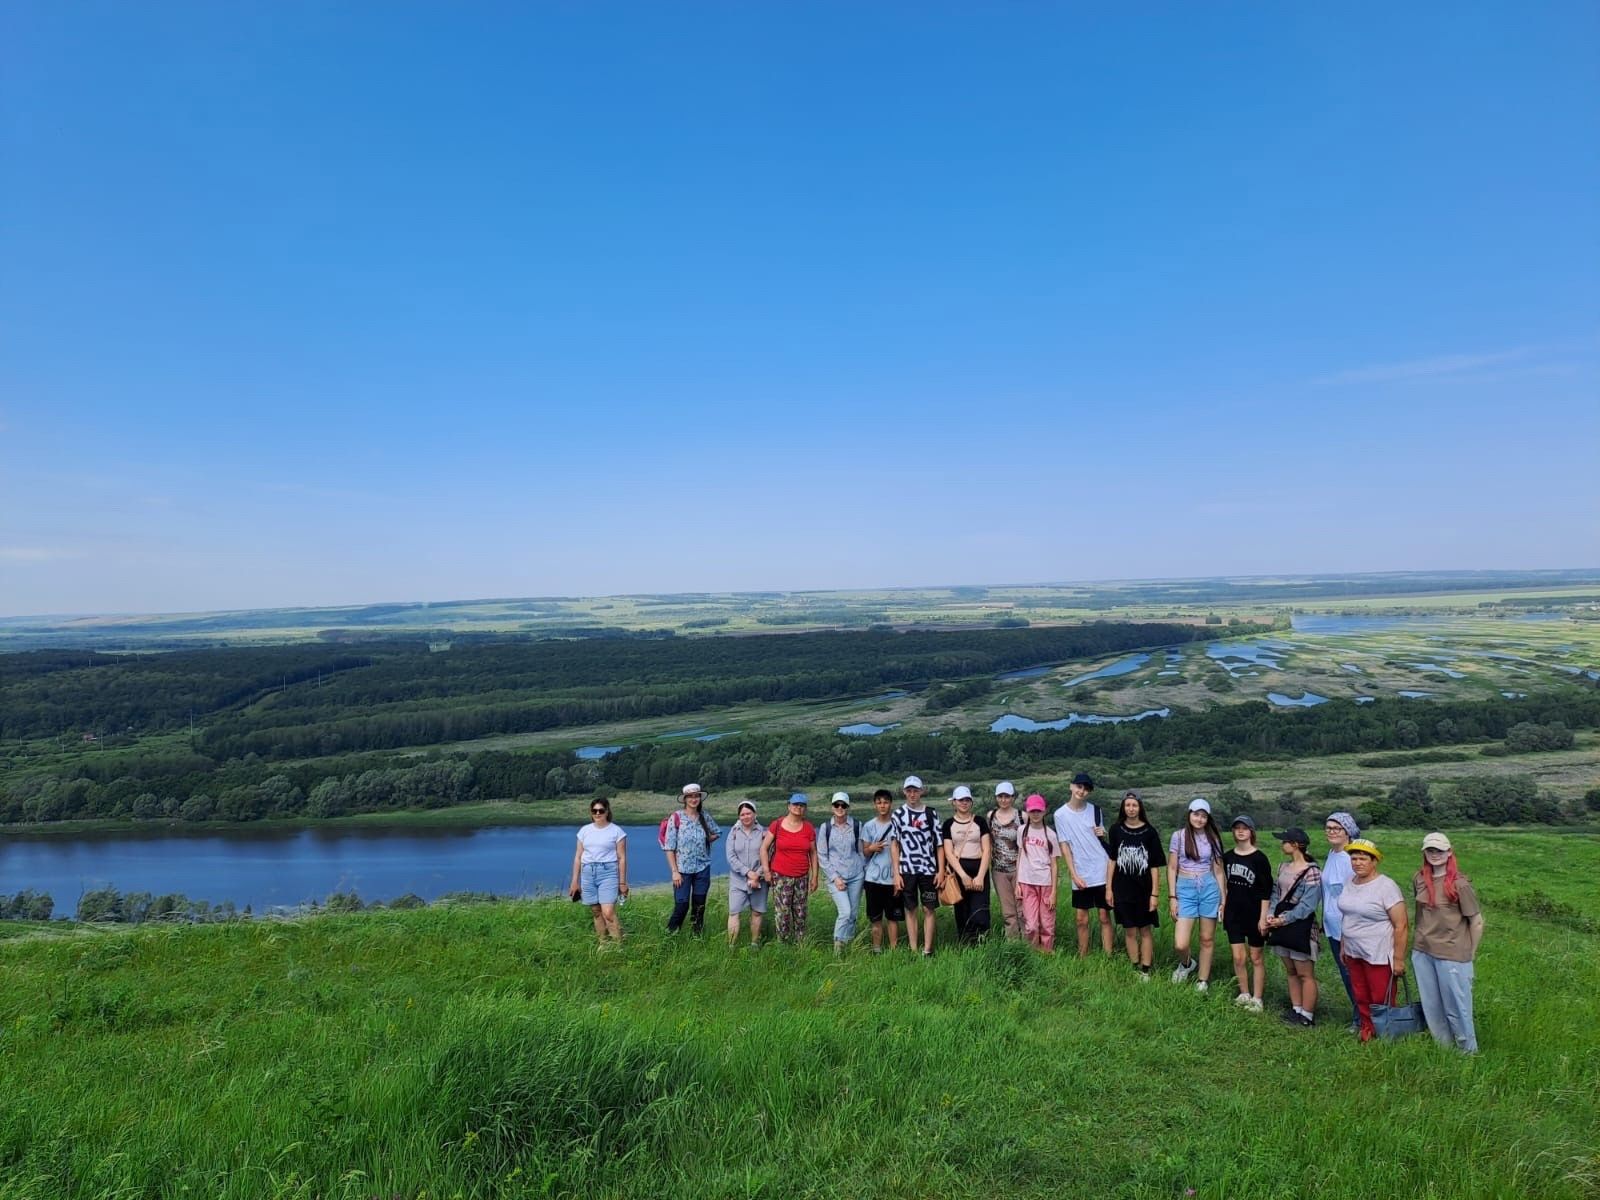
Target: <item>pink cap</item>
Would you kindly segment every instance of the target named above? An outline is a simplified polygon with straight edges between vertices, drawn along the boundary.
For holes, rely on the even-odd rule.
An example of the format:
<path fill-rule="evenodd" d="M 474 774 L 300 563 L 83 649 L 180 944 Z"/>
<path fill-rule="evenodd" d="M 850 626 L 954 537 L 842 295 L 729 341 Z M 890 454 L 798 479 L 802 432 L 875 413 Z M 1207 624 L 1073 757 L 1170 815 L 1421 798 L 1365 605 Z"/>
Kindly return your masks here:
<path fill-rule="evenodd" d="M 1025 811 L 1031 812 L 1036 811 L 1042 812 L 1046 810 L 1047 806 L 1045 799 L 1042 795 L 1035 793 L 1028 796 L 1025 802 Z"/>

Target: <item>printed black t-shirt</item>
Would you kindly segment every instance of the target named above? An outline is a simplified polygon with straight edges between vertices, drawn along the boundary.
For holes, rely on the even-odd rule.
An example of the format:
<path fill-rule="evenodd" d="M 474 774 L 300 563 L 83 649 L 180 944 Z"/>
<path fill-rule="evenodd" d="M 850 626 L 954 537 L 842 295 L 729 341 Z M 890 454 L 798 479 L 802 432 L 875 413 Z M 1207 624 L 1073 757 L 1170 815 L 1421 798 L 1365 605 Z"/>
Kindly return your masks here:
<path fill-rule="evenodd" d="M 1108 831 L 1107 848 L 1114 867 L 1112 877 L 1113 895 L 1137 899 L 1149 897 L 1152 887 L 1150 870 L 1166 866 L 1167 861 L 1160 837 L 1148 822 L 1137 829 L 1131 829 L 1118 822 Z"/>
<path fill-rule="evenodd" d="M 1271 862 L 1259 849 L 1242 854 L 1235 850 L 1228 850 L 1223 857 L 1224 874 L 1227 884 L 1223 924 L 1227 927 L 1255 927 L 1259 919 L 1261 902 L 1270 898 L 1273 883 Z"/>

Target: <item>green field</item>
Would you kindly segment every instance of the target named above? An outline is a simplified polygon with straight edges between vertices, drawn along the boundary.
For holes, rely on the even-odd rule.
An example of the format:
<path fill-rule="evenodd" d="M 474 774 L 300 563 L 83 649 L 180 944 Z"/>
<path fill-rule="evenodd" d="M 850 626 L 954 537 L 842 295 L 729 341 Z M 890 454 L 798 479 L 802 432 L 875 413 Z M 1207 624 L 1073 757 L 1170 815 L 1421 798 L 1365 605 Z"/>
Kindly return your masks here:
<path fill-rule="evenodd" d="M 1482 1054 L 1468 1060 L 1423 1039 L 1359 1047 L 1340 1029 L 1348 1013 L 1326 961 L 1322 1027 L 1300 1032 L 1232 1007 L 1225 980 L 1209 998 L 1163 980 L 1141 986 L 1123 961 L 1044 956 L 1000 943 L 923 960 L 825 952 L 832 905 L 816 905 L 808 947 L 727 951 L 720 938 L 669 940 L 661 931 L 667 898 L 643 895 L 623 910 L 629 940 L 619 952 L 596 953 L 584 909 L 548 900 L 192 927 L 6 929 L 0 944 L 0 1199 L 72 1197 L 324 1197 L 941 1196 L 1312 1197 L 1587 1197 L 1600 1188 L 1600 1043 L 1592 1024 L 1600 977 L 1600 838 L 1471 829 L 1455 839 L 1487 911 L 1476 1004 Z M 1396 875 L 1408 871 L 1417 834 L 1386 834 Z M 1282 1003 L 1282 972 L 1271 972 L 1268 1010 Z"/>

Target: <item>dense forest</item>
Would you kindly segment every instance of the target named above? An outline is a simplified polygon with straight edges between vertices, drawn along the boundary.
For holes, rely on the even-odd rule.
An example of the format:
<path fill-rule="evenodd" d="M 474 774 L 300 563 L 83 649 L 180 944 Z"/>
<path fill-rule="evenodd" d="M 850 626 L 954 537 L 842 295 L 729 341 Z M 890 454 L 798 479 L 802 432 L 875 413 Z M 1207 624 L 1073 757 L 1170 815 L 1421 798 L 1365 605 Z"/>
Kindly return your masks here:
<path fill-rule="evenodd" d="M 218 762 L 253 754 L 281 759 L 428 744 L 681 712 L 751 700 L 816 699 L 860 695 L 888 687 L 909 687 L 1218 636 L 1219 630 L 1180 624 L 1099 622 L 1058 627 L 925 632 L 866 631 L 685 639 L 508 640 L 459 644 L 445 653 L 431 653 L 425 640 L 397 639 L 368 643 L 359 649 L 303 645 L 126 655 L 46 650 L 0 656 L 0 743 L 32 738 L 143 735 L 199 726 L 196 749 Z M 1230 634 L 1261 632 L 1265 627 L 1235 626 Z"/>
<path fill-rule="evenodd" d="M 1427 703 L 1388 699 L 1361 706 L 1344 700 L 1286 713 L 1256 701 L 1117 725 L 1086 725 L 1036 733 L 886 734 L 871 738 L 805 733 L 730 736 L 711 743 L 678 740 L 627 747 L 601 760 L 579 760 L 570 750 L 454 752 L 403 761 L 377 754 L 336 756 L 280 764 L 253 755 L 223 763 L 198 753 L 119 755 L 107 763 L 90 756 L 55 772 L 10 772 L 0 784 L 0 822 L 37 822 L 89 817 L 244 821 L 283 816 L 321 817 L 451 805 L 477 799 L 540 800 L 562 795 L 634 789 L 669 792 L 691 777 L 715 789 L 787 789 L 834 781 L 892 779 L 912 770 L 943 779 L 1050 773 L 1083 766 L 1110 771 L 1125 781 L 1180 780 L 1185 772 L 1215 772 L 1246 759 L 1269 760 L 1354 752 L 1373 752 L 1373 765 L 1400 766 L 1570 746 L 1573 729 L 1600 729 L 1600 692 L 1589 690 L 1523 699 Z"/>

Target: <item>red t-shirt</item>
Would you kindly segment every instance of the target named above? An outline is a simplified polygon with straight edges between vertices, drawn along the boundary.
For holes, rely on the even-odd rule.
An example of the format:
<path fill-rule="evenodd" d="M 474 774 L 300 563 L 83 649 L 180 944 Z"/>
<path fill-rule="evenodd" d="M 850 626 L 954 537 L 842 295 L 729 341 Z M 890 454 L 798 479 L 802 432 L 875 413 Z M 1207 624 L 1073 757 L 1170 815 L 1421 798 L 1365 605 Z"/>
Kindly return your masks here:
<path fill-rule="evenodd" d="M 806 876 L 810 868 L 810 855 L 816 843 L 816 829 L 807 821 L 800 830 L 791 832 L 783 827 L 783 818 L 778 818 L 768 828 L 775 839 L 770 852 L 770 863 L 774 874 L 792 878 Z"/>

